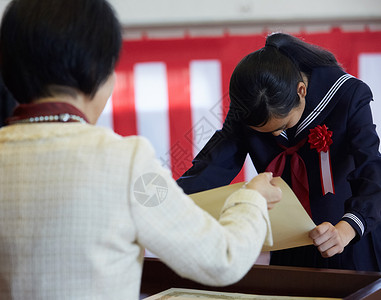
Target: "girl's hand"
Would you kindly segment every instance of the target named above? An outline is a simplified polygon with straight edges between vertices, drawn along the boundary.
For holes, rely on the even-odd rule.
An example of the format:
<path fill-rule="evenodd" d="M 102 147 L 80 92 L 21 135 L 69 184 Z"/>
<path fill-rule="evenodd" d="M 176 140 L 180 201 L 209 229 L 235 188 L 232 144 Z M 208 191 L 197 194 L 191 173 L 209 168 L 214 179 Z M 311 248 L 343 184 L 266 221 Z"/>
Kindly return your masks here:
<path fill-rule="evenodd" d="M 330 222 L 325 222 L 321 224 L 316 227 L 309 233 L 309 237 L 313 240 L 314 244 L 318 249 L 323 257 L 327 258 L 343 252 L 344 249 L 349 243 L 356 235 L 355 231 L 350 224 L 344 221 L 341 221 L 334 226 Z"/>

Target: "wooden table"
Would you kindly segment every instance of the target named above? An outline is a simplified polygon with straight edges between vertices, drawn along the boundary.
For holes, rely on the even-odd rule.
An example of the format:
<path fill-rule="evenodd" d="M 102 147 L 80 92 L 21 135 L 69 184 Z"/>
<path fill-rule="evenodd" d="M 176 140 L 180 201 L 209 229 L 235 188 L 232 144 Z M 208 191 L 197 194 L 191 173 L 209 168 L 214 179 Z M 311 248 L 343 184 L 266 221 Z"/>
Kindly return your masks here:
<path fill-rule="evenodd" d="M 149 296 L 170 288 L 184 288 L 204 290 L 232 292 L 263 295 L 295 296 L 344 298 L 346 300 L 358 300 L 362 299 L 371 300 L 381 299 L 381 273 L 375 272 L 360 272 L 344 270 L 321 269 L 288 267 L 255 265 L 244 278 L 235 284 L 224 287 L 212 287 L 203 285 L 187 279 L 182 278 L 176 274 L 158 259 L 152 258 L 146 258 L 143 269 L 141 292 L 142 297 Z"/>

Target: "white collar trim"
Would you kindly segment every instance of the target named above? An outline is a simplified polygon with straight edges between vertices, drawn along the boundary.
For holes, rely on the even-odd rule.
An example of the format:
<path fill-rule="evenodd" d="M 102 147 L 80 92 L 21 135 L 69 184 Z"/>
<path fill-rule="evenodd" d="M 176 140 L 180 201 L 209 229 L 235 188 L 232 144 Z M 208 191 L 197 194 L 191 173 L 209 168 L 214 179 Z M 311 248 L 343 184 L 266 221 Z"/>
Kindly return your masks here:
<path fill-rule="evenodd" d="M 344 74 L 335 82 L 320 102 L 316 107 L 303 121 L 298 127 L 296 132 L 295 135 L 296 136 L 300 133 L 314 121 L 320 114 L 328 104 L 342 85 L 349 79 L 355 77 L 353 76 L 348 74 Z"/>

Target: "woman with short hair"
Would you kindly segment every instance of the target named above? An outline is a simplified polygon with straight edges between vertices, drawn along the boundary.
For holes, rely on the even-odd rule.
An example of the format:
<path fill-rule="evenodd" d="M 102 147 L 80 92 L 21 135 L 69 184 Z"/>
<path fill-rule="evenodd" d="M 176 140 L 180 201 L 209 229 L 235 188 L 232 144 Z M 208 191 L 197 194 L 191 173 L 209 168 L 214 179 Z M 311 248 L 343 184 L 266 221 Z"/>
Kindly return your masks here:
<path fill-rule="evenodd" d="M 110 5 L 104 0 L 15 0 L 10 2 L 2 19 L 0 37 L 1 69 L 5 84 L 20 104 L 8 121 L 8 125 L 0 129 L 0 299 L 138 299 L 145 247 L 154 253 L 180 275 L 209 285 L 225 285 L 235 282 L 245 275 L 255 261 L 264 243 L 271 243 L 271 232 L 267 210 L 280 200 L 281 191 L 271 183 L 272 173 L 261 174 L 228 199 L 218 221 L 202 210 L 179 188 L 168 170 L 164 169 L 156 158 L 151 145 L 142 137 L 133 136 L 124 138 L 107 129 L 94 126 L 112 92 L 115 80 L 114 69 L 121 46 L 121 33 L 120 26 Z"/>

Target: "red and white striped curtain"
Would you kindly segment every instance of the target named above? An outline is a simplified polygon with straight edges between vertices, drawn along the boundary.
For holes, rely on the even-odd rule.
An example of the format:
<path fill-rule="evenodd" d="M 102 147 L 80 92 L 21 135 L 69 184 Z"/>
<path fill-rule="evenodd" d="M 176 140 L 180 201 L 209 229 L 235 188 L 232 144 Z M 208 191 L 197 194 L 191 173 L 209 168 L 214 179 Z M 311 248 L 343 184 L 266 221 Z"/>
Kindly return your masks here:
<path fill-rule="evenodd" d="M 112 127 L 114 131 L 124 136 L 138 134 L 147 137 L 154 146 L 157 156 L 165 166 L 172 170 L 173 177 L 176 179 L 191 166 L 191 160 L 202 148 L 215 131 L 221 127 L 229 105 L 228 90 L 230 76 L 234 68 L 243 56 L 264 46 L 266 34 L 245 36 L 229 36 L 201 38 L 185 37 L 181 39 L 124 41 L 122 53 L 117 68 L 117 83 L 113 94 L 98 124 Z M 333 52 L 347 72 L 362 79 L 370 85 L 373 91 L 375 100 L 373 106 L 375 123 L 381 125 L 381 31 L 344 32 L 334 27 L 330 32 L 318 33 L 301 33 L 296 35 L 306 41 L 323 47 Z M 251 178 L 256 172 L 250 163 L 246 163 L 244 168 L 234 182 L 242 181 Z"/>

